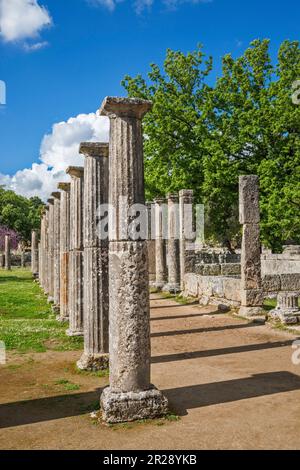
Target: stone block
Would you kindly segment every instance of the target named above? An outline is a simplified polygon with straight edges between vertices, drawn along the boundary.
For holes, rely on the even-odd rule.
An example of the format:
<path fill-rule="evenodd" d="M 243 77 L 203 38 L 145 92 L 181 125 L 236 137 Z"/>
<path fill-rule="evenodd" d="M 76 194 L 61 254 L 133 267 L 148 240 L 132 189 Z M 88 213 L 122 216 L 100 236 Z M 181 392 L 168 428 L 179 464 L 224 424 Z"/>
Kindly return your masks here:
<path fill-rule="evenodd" d="M 247 307 L 258 307 L 263 305 L 264 298 L 264 294 L 262 289 L 255 289 L 247 290 L 241 289 L 241 305 Z"/>
<path fill-rule="evenodd" d="M 276 292 L 280 291 L 281 287 L 281 280 L 279 275 L 265 275 L 262 279 L 262 287 L 264 292 Z"/>
<path fill-rule="evenodd" d="M 221 275 L 225 276 L 236 275 L 240 275 L 241 273 L 241 264 L 239 263 L 224 263 L 226 264 L 221 264 Z"/>
<path fill-rule="evenodd" d="M 224 278 L 223 281 L 224 297 L 228 300 L 229 300 L 237 302 L 241 302 L 241 280 L 237 278 Z"/>
<path fill-rule="evenodd" d="M 221 268 L 220 264 L 219 264 L 213 263 L 215 264 L 204 264 L 203 267 L 203 275 L 208 276 L 217 276 L 221 274 Z"/>
<path fill-rule="evenodd" d="M 245 176 L 239 176 L 239 220 L 241 224 L 258 224 L 260 220 L 259 199 L 258 176 L 254 175 L 249 175 Z"/>
<path fill-rule="evenodd" d="M 300 291 L 300 272 L 299 274 L 295 273 L 297 274 L 283 274 L 280 276 L 281 280 L 281 290 L 286 291 Z"/>

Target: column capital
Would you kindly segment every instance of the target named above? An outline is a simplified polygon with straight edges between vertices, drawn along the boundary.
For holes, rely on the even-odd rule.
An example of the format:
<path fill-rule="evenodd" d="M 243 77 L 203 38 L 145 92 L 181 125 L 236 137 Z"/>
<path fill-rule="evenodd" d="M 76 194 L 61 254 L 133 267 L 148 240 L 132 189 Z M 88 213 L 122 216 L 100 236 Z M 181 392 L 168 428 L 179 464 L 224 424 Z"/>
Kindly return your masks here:
<path fill-rule="evenodd" d="M 84 167 L 74 166 L 70 166 L 66 169 L 66 173 L 72 177 L 75 177 L 80 178 L 84 176 Z"/>
<path fill-rule="evenodd" d="M 179 197 L 182 198 L 184 197 L 191 198 L 193 197 L 193 190 L 183 189 L 179 191 Z"/>
<path fill-rule="evenodd" d="M 158 198 L 154 198 L 153 202 L 155 203 L 153 204 L 159 204 L 157 205 L 165 204 L 167 202 L 166 198 L 160 197 L 156 197 Z"/>
<path fill-rule="evenodd" d="M 131 118 L 142 119 L 145 114 L 150 111 L 153 105 L 151 101 L 146 100 L 138 98 L 130 98 L 110 97 L 106 97 L 103 101 L 100 110 L 100 115 L 107 116 L 111 118 L 118 117 L 126 117 Z"/>
<path fill-rule="evenodd" d="M 61 193 L 59 192 L 52 192 L 52 194 L 51 194 L 54 199 L 56 199 L 60 200 L 61 196 Z"/>
<path fill-rule="evenodd" d="M 168 193 L 167 195 L 167 199 L 170 201 L 174 202 L 178 202 L 178 193 Z"/>
<path fill-rule="evenodd" d="M 59 182 L 57 186 L 59 190 L 64 191 L 68 191 L 66 192 L 70 191 L 71 184 L 67 182 Z"/>
<path fill-rule="evenodd" d="M 108 157 L 109 155 L 109 145 L 108 143 L 100 142 L 82 142 L 79 149 L 79 153 L 84 155 L 86 157 Z"/>
<path fill-rule="evenodd" d="M 54 204 L 54 198 L 52 197 L 53 198 L 49 198 L 47 201 L 47 202 L 49 206 Z M 48 208 L 49 210 L 49 207 Z"/>

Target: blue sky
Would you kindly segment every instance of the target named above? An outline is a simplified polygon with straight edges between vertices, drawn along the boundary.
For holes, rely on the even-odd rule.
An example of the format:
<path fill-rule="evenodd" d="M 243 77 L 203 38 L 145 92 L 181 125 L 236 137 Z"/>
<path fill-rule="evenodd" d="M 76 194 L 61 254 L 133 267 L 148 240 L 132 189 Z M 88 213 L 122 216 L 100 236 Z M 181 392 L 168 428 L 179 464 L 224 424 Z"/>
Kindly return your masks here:
<path fill-rule="evenodd" d="M 274 58 L 279 44 L 285 39 L 299 39 L 300 5 L 299 0 L 254 0 L 250 1 L 232 0 L 193 1 L 187 0 L 117 0 L 0 0 L 0 80 L 5 81 L 7 88 L 7 102 L 5 107 L 0 107 L 0 182 L 12 187 L 28 195 L 35 193 L 44 195 L 53 182 L 46 185 L 41 180 L 54 177 L 55 183 L 62 177 L 63 166 L 72 160 L 78 139 L 101 140 L 107 135 L 107 125 L 104 121 L 96 123 L 94 114 L 105 95 L 125 95 L 119 83 L 125 74 L 146 74 L 151 62 L 162 64 L 167 47 L 187 51 L 194 49 L 198 42 L 203 43 L 205 52 L 213 56 L 215 62 L 212 80 L 219 74 L 222 55 L 229 52 L 236 56 L 242 53 L 252 39 L 269 37 Z M 54 124 L 66 122 L 73 117 L 74 121 L 53 128 Z M 35 3 L 35 10 L 27 11 L 28 3 Z M 36 166 L 32 174 L 33 162 L 44 165 L 41 169 Z M 42 149 L 42 163 L 40 159 L 41 142 L 47 133 Z M 55 168 L 49 174 L 48 165 Z M 21 9 L 20 16 L 16 15 L 17 9 Z M 34 180 L 39 171 L 39 181 Z M 76 119 L 81 114 L 87 116 Z"/>

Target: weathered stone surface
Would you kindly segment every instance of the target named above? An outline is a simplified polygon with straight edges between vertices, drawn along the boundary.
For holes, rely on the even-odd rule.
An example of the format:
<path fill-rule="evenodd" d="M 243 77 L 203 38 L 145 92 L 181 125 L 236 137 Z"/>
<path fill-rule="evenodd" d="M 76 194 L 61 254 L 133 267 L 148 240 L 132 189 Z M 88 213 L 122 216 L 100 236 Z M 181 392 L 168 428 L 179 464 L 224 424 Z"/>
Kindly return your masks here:
<path fill-rule="evenodd" d="M 71 187 L 70 183 L 59 183 L 57 188 L 61 190 L 60 211 L 60 312 L 59 321 L 65 322 L 69 320 L 69 261 L 70 239 L 70 191 Z"/>
<path fill-rule="evenodd" d="M 216 276 L 220 275 L 221 271 L 221 265 L 219 264 L 204 264 L 203 267 L 202 274 L 205 276 Z"/>
<path fill-rule="evenodd" d="M 154 237 L 152 237 L 151 226 L 154 225 L 153 222 L 155 223 L 155 205 L 148 201 L 146 203 L 148 214 L 148 238 L 147 243 L 148 249 L 149 271 L 149 281 L 150 285 L 155 287 L 156 275 L 156 241 Z"/>
<path fill-rule="evenodd" d="M 241 264 L 239 263 L 224 263 L 226 264 L 221 264 L 221 275 L 225 276 L 236 275 L 240 276 L 241 274 Z"/>
<path fill-rule="evenodd" d="M 283 274 L 280 276 L 281 282 L 281 290 L 284 291 L 299 291 L 300 293 L 300 273 L 298 274 L 294 273 L 296 274 Z"/>
<path fill-rule="evenodd" d="M 241 301 L 241 280 L 238 278 L 232 278 L 224 277 L 223 280 L 223 285 L 224 297 L 229 300 L 238 303 L 242 302 Z"/>
<path fill-rule="evenodd" d="M 125 225 L 113 224 L 109 226 L 110 239 L 109 250 L 109 273 L 110 315 L 109 338 L 110 370 L 110 387 L 103 392 L 101 402 L 104 419 L 109 422 L 129 421 L 141 418 L 151 418 L 167 410 L 167 400 L 158 392 L 160 399 L 153 397 L 149 398 L 151 388 L 150 379 L 150 360 L 149 275 L 147 241 L 141 236 L 139 240 L 130 240 L 128 228 L 133 217 L 127 212 L 125 216 Z M 122 217 L 122 204 L 119 203 L 121 195 L 129 207 L 134 204 L 145 204 L 144 188 L 143 141 L 141 119 L 152 106 L 150 102 L 137 99 L 108 97 L 104 101 L 99 114 L 110 116 L 110 146 L 109 150 L 110 178 L 109 201 L 115 208 L 116 220 Z"/>
<path fill-rule="evenodd" d="M 48 271 L 47 273 L 48 281 L 47 286 L 48 284 L 48 298 L 49 302 L 53 302 L 54 298 L 54 199 L 49 197 L 48 202 L 49 209 L 48 224 L 48 228 L 47 232 L 48 236 L 48 248 L 47 255 L 48 253 L 47 267 Z"/>
<path fill-rule="evenodd" d="M 242 306 L 249 307 L 253 306 L 254 307 L 260 307 L 263 305 L 264 297 L 264 293 L 262 289 L 257 289 L 243 290 L 242 288 L 241 293 L 241 302 Z"/>
<path fill-rule="evenodd" d="M 260 231 L 258 223 L 251 225 L 247 224 L 243 226 L 242 254 L 241 255 L 241 273 L 242 285 L 244 289 L 257 289 L 261 287 L 261 270 L 260 247 Z"/>
<path fill-rule="evenodd" d="M 166 242 L 164 238 L 163 230 L 164 220 L 164 216 L 162 208 L 166 201 L 162 198 L 157 198 L 154 200 L 155 222 L 155 248 L 156 268 L 156 272 L 155 287 L 161 290 L 167 282 L 167 270 L 166 247 Z"/>
<path fill-rule="evenodd" d="M 259 199 L 259 181 L 258 176 L 254 175 L 249 175 L 245 176 L 239 176 L 239 220 L 241 224 L 257 224 L 260 222 Z"/>
<path fill-rule="evenodd" d="M 7 270 L 11 270 L 11 241 L 9 236 L 7 235 L 5 235 L 5 269 Z"/>
<path fill-rule="evenodd" d="M 186 273 L 184 277 L 184 294 L 185 296 L 198 297 L 199 290 L 198 285 L 198 281 L 199 277 L 197 274 L 191 273 Z"/>
<path fill-rule="evenodd" d="M 54 199 L 54 211 L 53 218 L 54 216 L 53 233 L 53 245 L 54 267 L 53 295 L 54 305 L 58 312 L 59 311 L 60 297 L 60 206 L 61 192 L 53 192 L 52 195 Z"/>
<path fill-rule="evenodd" d="M 194 200 L 193 191 L 185 189 L 180 191 L 179 192 L 179 232 L 180 240 L 179 238 L 180 268 L 180 286 L 182 291 L 184 287 L 184 276 L 186 272 L 194 272 L 195 262 L 195 224 L 193 206 Z"/>
<path fill-rule="evenodd" d="M 115 393 L 109 388 L 105 388 L 101 396 L 101 406 L 104 420 L 109 423 L 115 423 L 131 421 L 143 419 L 156 418 L 162 417 L 164 415 L 168 412 L 168 401 L 160 391 L 153 387 L 152 389 L 137 392 Z"/>
<path fill-rule="evenodd" d="M 167 258 L 168 280 L 167 284 L 162 289 L 169 292 L 175 293 L 180 291 L 180 261 L 179 238 L 178 239 L 179 231 L 179 224 L 178 201 L 178 195 L 169 193 L 167 197 L 168 201 L 168 231 L 167 254 Z"/>
<path fill-rule="evenodd" d="M 31 234 L 31 273 L 32 271 L 33 275 L 37 275 L 39 271 L 39 255 L 38 246 L 37 233 L 34 229 Z"/>
<path fill-rule="evenodd" d="M 84 184 L 84 168 L 80 167 L 69 167 L 66 171 L 71 177 L 70 198 L 70 243 L 69 266 L 69 328 L 66 334 L 73 336 L 83 335 L 83 228 Z"/>
<path fill-rule="evenodd" d="M 280 320 L 283 324 L 293 324 L 297 323 L 300 319 L 300 310 L 298 302 L 299 298 L 299 294 L 294 292 L 279 292 L 277 298 L 277 307 L 269 312 L 269 317 Z"/>
<path fill-rule="evenodd" d="M 281 287 L 281 280 L 279 275 L 265 275 L 262 279 L 262 287 L 264 292 L 276 292 L 280 291 Z"/>
<path fill-rule="evenodd" d="M 108 181 L 109 177 L 108 168 L 109 163 L 108 159 L 109 151 L 108 143 L 81 143 L 79 152 L 85 155 L 84 172 L 84 197 L 83 226 L 84 235 L 83 239 L 84 253 L 84 352 L 77 364 L 80 369 L 94 370 L 98 367 L 102 369 L 108 365 L 109 336 L 109 303 L 108 280 L 108 239 L 103 239 L 105 232 L 101 233 L 98 228 L 99 214 L 100 207 L 108 204 Z"/>

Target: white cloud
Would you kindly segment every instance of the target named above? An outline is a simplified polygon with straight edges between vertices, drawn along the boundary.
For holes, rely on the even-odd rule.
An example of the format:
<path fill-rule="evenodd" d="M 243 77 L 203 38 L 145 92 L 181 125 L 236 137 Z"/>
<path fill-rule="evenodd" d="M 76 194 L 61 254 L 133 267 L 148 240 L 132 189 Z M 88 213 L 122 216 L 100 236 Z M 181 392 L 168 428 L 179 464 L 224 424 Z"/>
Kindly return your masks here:
<path fill-rule="evenodd" d="M 68 181 L 69 177 L 65 173 L 66 168 L 71 165 L 83 165 L 83 156 L 78 153 L 80 143 L 84 141 L 94 141 L 108 142 L 109 130 L 109 123 L 108 118 L 99 116 L 98 112 L 97 113 L 81 114 L 76 117 L 71 118 L 67 121 L 54 124 L 52 128 L 52 132 L 44 137 L 41 144 L 40 153 L 40 157 L 41 163 L 34 163 L 31 168 L 18 171 L 15 175 L 11 176 L 0 174 L 0 185 L 3 185 L 26 197 L 31 197 L 36 195 L 46 200 L 53 191 L 57 189 L 57 184 L 62 181 Z"/>
<path fill-rule="evenodd" d="M 51 25 L 52 24 L 52 20 L 48 11 L 45 6 L 39 4 L 37 0 L 0 0 L 0 37 L 6 42 L 10 42 L 23 41 L 31 38 L 37 38 L 42 29 Z"/>
<path fill-rule="evenodd" d="M 188 3 L 195 4 L 206 3 L 210 3 L 214 0 L 161 0 L 161 3 L 169 10 L 176 10 L 181 4 Z M 146 10 L 150 10 L 155 1 L 156 0 L 131 0 L 132 6 L 133 4 L 134 9 L 137 14 L 142 14 Z M 121 3 L 126 0 L 85 0 L 90 4 L 95 6 L 100 5 L 106 8 L 111 11 L 114 11 L 118 3 Z"/>
<path fill-rule="evenodd" d="M 43 42 L 39 42 L 31 44 L 26 43 L 24 44 L 24 48 L 27 52 L 31 52 L 39 50 L 48 46 L 50 44 L 46 41 L 41 41 Z"/>

